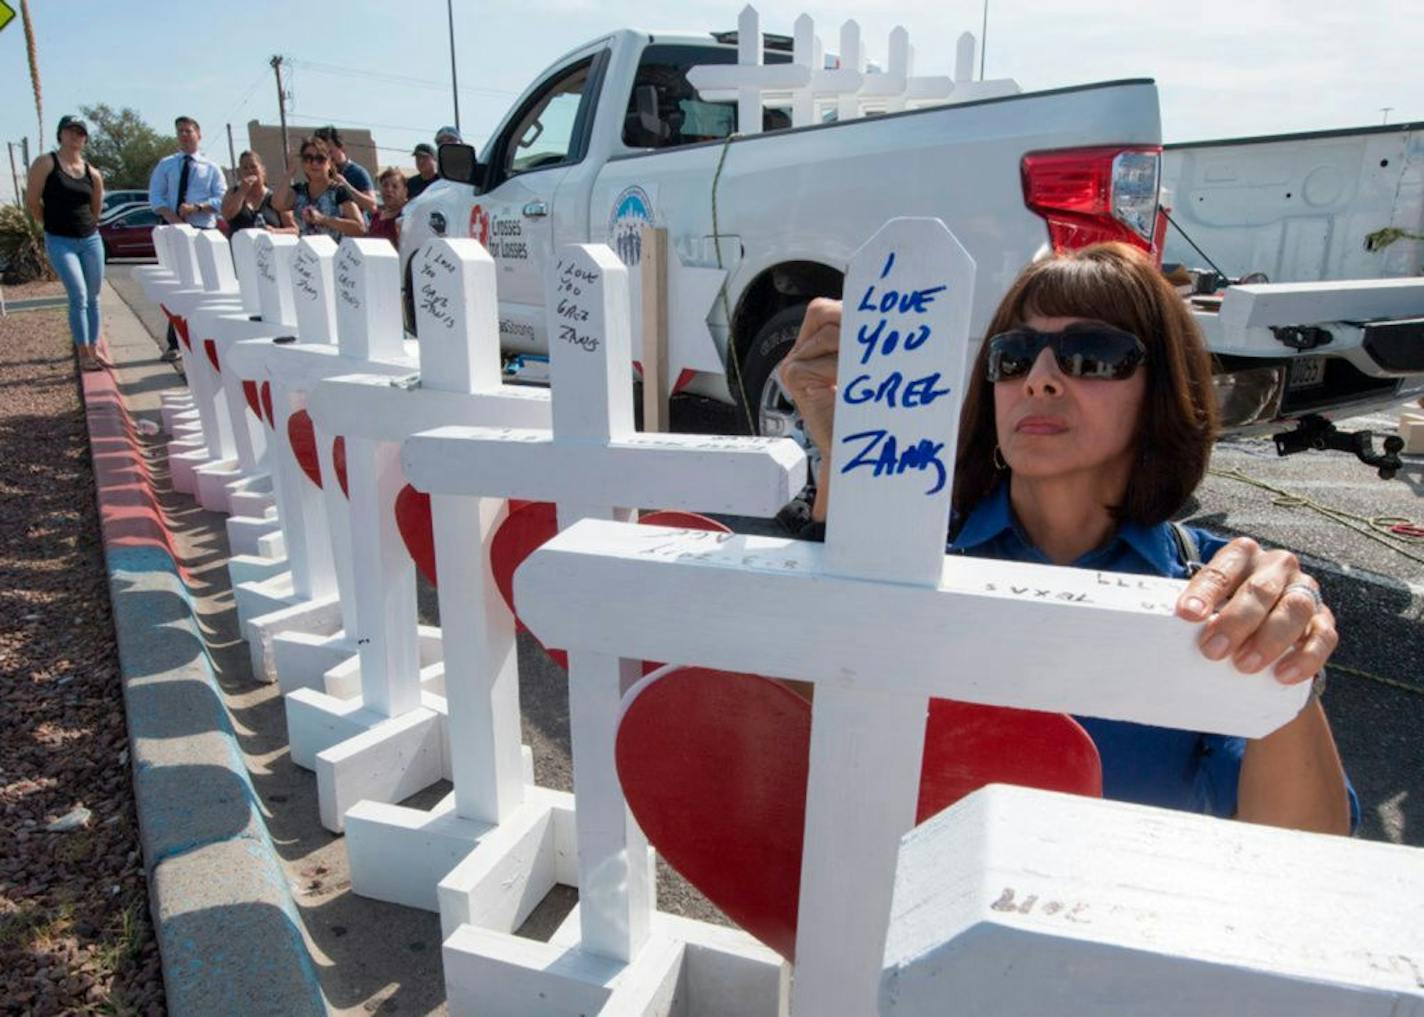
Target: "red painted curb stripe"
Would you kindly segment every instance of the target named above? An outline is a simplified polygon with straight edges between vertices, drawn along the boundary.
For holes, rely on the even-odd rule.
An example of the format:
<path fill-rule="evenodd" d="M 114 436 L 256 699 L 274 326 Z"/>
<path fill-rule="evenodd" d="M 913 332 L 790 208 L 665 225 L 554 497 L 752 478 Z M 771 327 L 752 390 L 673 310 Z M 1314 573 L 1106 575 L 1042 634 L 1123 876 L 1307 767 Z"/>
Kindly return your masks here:
<path fill-rule="evenodd" d="M 155 490 L 151 472 L 111 369 L 81 373 L 103 544 L 109 549 L 150 548 L 162 550 L 170 557 L 180 578 L 191 586 L 191 577 L 178 554 Z"/>

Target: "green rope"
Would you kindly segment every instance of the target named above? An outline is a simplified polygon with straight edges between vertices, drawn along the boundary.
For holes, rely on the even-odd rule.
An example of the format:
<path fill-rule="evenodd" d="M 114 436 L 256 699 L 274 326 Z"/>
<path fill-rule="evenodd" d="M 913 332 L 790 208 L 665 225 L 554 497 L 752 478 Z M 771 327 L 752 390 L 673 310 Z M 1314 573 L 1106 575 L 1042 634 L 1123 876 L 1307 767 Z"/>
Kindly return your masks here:
<path fill-rule="evenodd" d="M 1424 538 L 1405 535 L 1392 531 L 1393 527 L 1410 523 L 1407 518 L 1392 516 L 1362 516 L 1320 502 L 1312 498 L 1291 492 L 1252 477 L 1237 467 L 1225 470 L 1209 469 L 1211 475 L 1231 480 L 1273 493 L 1272 503 L 1278 507 L 1309 509 L 1419 564 L 1424 564 L 1424 557 L 1409 550 L 1407 545 L 1424 543 Z"/>
<path fill-rule="evenodd" d="M 1330 675 L 1342 674 L 1365 679 L 1394 688 L 1420 695 L 1424 695 L 1424 687 L 1410 682 L 1381 675 L 1360 669 L 1338 664 L 1327 661 L 1326 668 Z"/>
<path fill-rule="evenodd" d="M 1252 477 L 1237 467 L 1229 469 L 1209 469 L 1211 475 L 1245 484 L 1274 494 L 1271 504 L 1285 508 L 1304 508 L 1315 512 L 1346 528 L 1378 543 L 1415 562 L 1424 563 L 1424 558 L 1398 545 L 1424 543 L 1424 538 L 1404 535 L 1390 531 L 1392 527 L 1411 521 L 1401 517 L 1389 516 L 1365 517 L 1322 503 L 1309 497 L 1288 491 Z M 1424 695 L 1424 686 L 1327 661 L 1327 670 L 1332 674 L 1339 673 L 1368 680 L 1418 695 Z"/>
<path fill-rule="evenodd" d="M 727 358 L 736 387 L 735 392 L 746 415 L 748 434 L 757 434 L 758 430 L 745 389 L 733 331 L 733 320 L 727 288 L 728 276 L 724 274 L 719 293 L 727 327 Z M 711 208 L 713 237 L 718 269 L 725 271 L 720 244 L 721 238 L 718 211 L 718 188 L 728 150 L 733 140 L 740 137 L 740 133 L 734 132 L 726 137 L 721 148 L 711 188 Z"/>

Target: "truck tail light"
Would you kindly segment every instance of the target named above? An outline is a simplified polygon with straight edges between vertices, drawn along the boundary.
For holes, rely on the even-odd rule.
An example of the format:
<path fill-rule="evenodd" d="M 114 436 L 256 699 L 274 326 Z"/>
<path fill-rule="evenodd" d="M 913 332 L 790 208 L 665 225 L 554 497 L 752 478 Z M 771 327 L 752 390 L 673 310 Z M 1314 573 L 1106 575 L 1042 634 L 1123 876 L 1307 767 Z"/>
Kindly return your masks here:
<path fill-rule="evenodd" d="M 1046 220 L 1054 252 L 1072 250 L 1103 241 L 1124 241 L 1146 251 L 1160 264 L 1162 223 L 1158 206 L 1161 148 L 1157 146 L 1116 146 L 1031 153 L 1023 157 L 1021 171 L 1026 207 Z"/>

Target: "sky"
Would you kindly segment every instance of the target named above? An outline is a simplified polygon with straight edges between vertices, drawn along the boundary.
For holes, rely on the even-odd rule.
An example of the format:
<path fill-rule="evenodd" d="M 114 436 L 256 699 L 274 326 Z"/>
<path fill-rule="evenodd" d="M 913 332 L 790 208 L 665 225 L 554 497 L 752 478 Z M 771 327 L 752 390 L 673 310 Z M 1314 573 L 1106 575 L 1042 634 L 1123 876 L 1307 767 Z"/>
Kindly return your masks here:
<path fill-rule="evenodd" d="M 0 33 L 0 141 L 14 141 L 19 172 L 19 138 L 29 135 L 32 158 L 52 146 L 59 116 L 99 102 L 131 108 L 165 133 L 177 114 L 194 115 L 204 127 L 204 150 L 225 166 L 228 162 L 225 124 L 232 123 L 237 151 L 245 147 L 247 121 L 277 122 L 276 82 L 269 60 L 279 53 L 289 60 L 290 123 L 314 127 L 327 123 L 371 129 L 384 164 L 411 165 L 409 151 L 454 119 L 445 0 L 343 0 L 337 3 L 249 0 L 239 3 L 70 0 L 31 0 L 44 101 L 44 146 L 36 146 L 38 131 L 19 17 Z M 1195 0 L 1189 4 L 1164 0 L 1075 0 L 1071 3 L 989 0 L 985 76 L 1014 78 L 1025 91 L 1131 77 L 1152 77 L 1159 83 L 1165 142 L 1378 125 L 1388 105 L 1390 122 L 1424 120 L 1424 14 L 1418 0 Z M 467 140 L 481 144 L 519 93 L 562 53 L 619 28 L 707 31 L 734 29 L 738 6 L 698 0 L 668 6 L 643 0 L 521 0 L 517 3 L 453 0 L 461 124 Z M 858 20 L 869 58 L 884 61 L 887 35 L 897 24 L 908 28 L 919 74 L 951 74 L 955 41 L 963 30 L 980 34 L 983 0 L 870 0 L 838 6 L 762 0 L 762 30 L 790 35 L 794 17 L 809 12 L 828 51 L 834 51 L 843 20 Z M 14 196 L 7 164 L 0 164 L 0 201 Z"/>

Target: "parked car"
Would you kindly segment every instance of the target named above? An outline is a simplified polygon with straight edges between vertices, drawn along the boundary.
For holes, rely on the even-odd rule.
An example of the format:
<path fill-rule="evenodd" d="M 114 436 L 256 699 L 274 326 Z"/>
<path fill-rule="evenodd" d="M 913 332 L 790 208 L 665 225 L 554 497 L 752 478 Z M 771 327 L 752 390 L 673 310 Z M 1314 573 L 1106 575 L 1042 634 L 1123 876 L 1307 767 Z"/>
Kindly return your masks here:
<path fill-rule="evenodd" d="M 150 207 L 149 203 L 146 199 L 142 201 L 127 202 L 115 205 L 102 211 L 98 221 L 100 225 L 107 223 L 124 214 L 137 209 L 146 209 Z"/>
<path fill-rule="evenodd" d="M 113 258 L 146 257 L 151 258 L 156 256 L 152 236 L 153 228 L 163 222 L 160 218 L 146 203 L 123 211 L 99 225 L 106 261 Z"/>
<path fill-rule="evenodd" d="M 147 205 L 149 201 L 149 194 L 148 190 L 130 189 L 118 189 L 106 191 L 100 213 L 101 220 L 109 217 L 111 213 L 117 212 L 122 205 L 141 204 Z"/>

